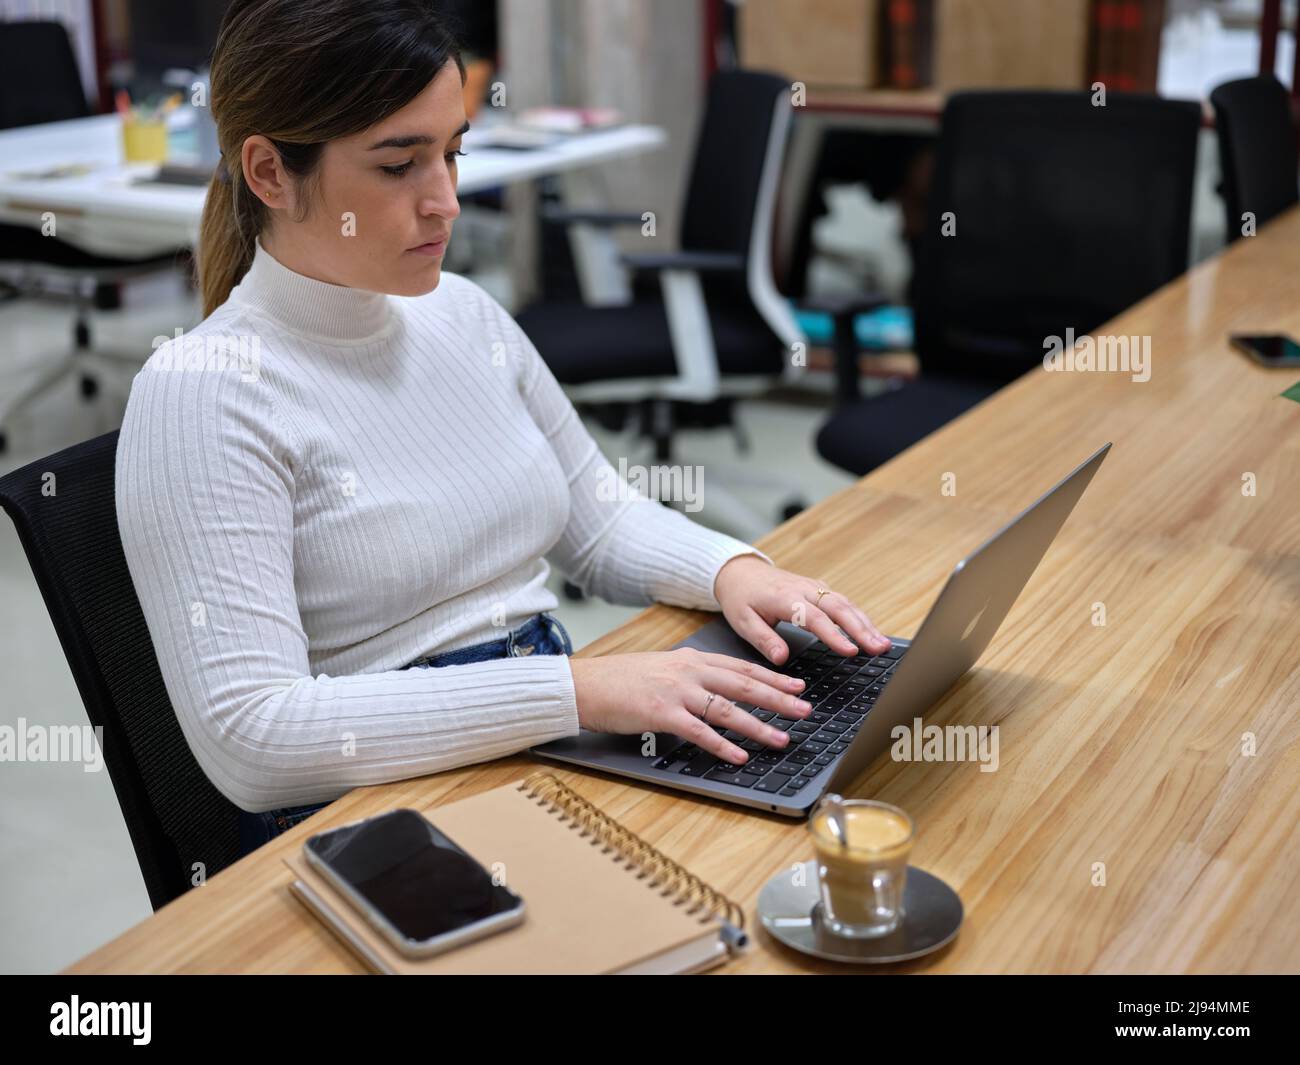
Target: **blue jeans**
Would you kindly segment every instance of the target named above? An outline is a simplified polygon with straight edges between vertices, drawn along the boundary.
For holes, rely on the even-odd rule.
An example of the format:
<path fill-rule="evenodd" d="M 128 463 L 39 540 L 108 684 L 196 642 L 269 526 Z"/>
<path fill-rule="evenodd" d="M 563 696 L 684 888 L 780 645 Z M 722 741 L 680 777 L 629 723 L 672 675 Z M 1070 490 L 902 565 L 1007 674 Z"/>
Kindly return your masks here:
<path fill-rule="evenodd" d="M 557 618 L 547 612 L 541 612 L 502 638 L 412 661 L 401 669 L 439 667 L 533 654 L 572 654 L 573 648 L 567 631 Z M 288 830 L 329 804 L 322 802 L 302 806 L 259 812 L 240 811 L 240 853 L 241 857 Z"/>

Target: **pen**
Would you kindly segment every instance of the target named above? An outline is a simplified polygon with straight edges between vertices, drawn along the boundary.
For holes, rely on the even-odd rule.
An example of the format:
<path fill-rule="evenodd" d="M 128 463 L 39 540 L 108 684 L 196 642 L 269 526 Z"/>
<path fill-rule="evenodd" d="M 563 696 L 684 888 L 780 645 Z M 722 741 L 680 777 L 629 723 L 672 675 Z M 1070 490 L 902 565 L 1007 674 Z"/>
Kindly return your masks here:
<path fill-rule="evenodd" d="M 748 934 L 724 919 L 721 923 L 720 934 L 722 941 L 730 953 L 736 954 L 742 951 L 748 944 Z"/>

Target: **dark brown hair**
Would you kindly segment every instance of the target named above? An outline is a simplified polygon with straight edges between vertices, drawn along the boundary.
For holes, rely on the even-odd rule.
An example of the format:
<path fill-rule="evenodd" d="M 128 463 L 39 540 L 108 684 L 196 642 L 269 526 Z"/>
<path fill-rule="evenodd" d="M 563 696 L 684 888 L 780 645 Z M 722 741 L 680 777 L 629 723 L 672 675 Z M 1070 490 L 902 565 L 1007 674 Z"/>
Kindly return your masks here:
<path fill-rule="evenodd" d="M 239 154 L 246 139 L 256 133 L 267 137 L 279 153 L 284 166 L 306 192 L 317 174 L 324 142 L 360 132 L 407 105 L 452 59 L 464 77 L 464 66 L 454 39 L 430 0 L 233 0 L 224 16 L 213 53 L 209 100 L 223 159 L 209 187 L 199 234 L 198 273 L 205 318 L 224 302 L 252 263 L 256 239 L 269 219 L 269 211 L 244 180 Z"/>

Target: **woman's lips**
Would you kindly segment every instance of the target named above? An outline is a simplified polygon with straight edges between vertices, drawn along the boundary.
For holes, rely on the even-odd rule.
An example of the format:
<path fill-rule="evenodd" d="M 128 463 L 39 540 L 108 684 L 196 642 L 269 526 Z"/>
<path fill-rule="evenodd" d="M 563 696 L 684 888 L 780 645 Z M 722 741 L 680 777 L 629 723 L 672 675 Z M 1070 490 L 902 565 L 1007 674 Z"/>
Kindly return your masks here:
<path fill-rule="evenodd" d="M 447 242 L 446 238 L 438 241 L 429 243 L 410 249 L 412 253 L 433 257 L 441 256 L 445 250 Z"/>

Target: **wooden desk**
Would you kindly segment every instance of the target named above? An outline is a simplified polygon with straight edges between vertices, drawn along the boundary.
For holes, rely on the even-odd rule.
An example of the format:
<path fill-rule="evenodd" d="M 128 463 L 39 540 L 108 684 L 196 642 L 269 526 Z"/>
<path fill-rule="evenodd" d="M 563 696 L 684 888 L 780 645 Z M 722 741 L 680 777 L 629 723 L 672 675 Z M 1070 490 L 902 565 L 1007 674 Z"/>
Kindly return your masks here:
<path fill-rule="evenodd" d="M 849 125 L 861 125 L 866 128 L 926 133 L 937 133 L 948 93 L 932 88 L 911 90 L 880 88 L 875 90 L 814 88 L 807 91 L 806 111 L 820 115 L 840 117 L 840 125 L 847 116 Z"/>
<path fill-rule="evenodd" d="M 958 940 L 938 957 L 894 968 L 943 972 L 1300 971 L 1300 405 L 1278 397 L 1300 371 L 1265 371 L 1228 348 L 1229 330 L 1300 332 L 1300 213 L 1298 209 L 1181 278 L 1099 332 L 1153 336 L 1153 370 L 1146 384 L 1118 374 L 1034 372 L 857 484 L 787 523 L 760 542 L 776 560 L 856 597 L 889 634 L 912 635 L 956 560 L 1108 439 L 1114 449 L 979 665 L 927 716 L 927 721 L 1000 725 L 1000 769 L 983 774 L 977 765 L 877 762 L 850 791 L 905 806 L 919 826 L 913 862 L 942 876 L 962 894 L 968 917 Z M 360 971 L 360 965 L 290 896 L 281 857 L 312 831 L 397 806 L 455 799 L 520 778 L 537 764 L 518 756 L 485 766 L 356 791 L 73 966 L 72 971 Z M 562 778 L 668 854 L 743 904 L 752 924 L 757 890 L 772 873 L 811 854 L 804 826 L 784 819 L 589 774 L 561 772 Z M 658 605 L 580 654 L 666 648 L 709 617 Z M 755 929 L 756 950 L 723 972 L 845 971 L 789 952 Z M 956 497 L 941 495 L 940 477 L 956 474 Z M 1257 495 L 1242 495 L 1246 473 L 1256 476 Z M 1106 625 L 1092 624 L 1096 602 L 1105 604 Z M 1093 886 L 1098 862 L 1105 863 L 1105 886 Z M 1249 732 L 1257 753 L 1241 754 Z"/>
<path fill-rule="evenodd" d="M 866 128 L 885 129 L 903 129 L 915 132 L 936 132 L 950 91 L 930 87 L 911 90 L 886 88 L 861 89 L 812 88 L 807 92 L 806 109 L 817 114 L 849 116 Z M 1200 101 L 1202 109 L 1202 123 L 1205 128 L 1214 128 L 1214 113 L 1208 98 Z M 1011 86 L 995 87 L 973 87 L 966 91 L 1040 91 L 1031 86 L 1018 90 Z M 1089 85 L 1079 85 L 1078 91 L 1090 91 Z"/>

